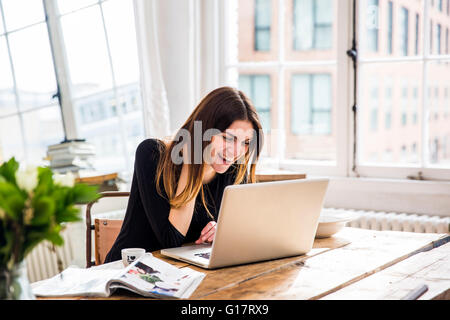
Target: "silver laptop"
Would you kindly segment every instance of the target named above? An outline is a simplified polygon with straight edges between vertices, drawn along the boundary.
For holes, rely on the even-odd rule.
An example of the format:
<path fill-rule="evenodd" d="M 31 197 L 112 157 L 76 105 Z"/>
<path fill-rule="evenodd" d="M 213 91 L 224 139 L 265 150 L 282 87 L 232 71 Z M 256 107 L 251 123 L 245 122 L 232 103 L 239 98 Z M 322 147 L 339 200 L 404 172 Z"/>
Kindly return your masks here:
<path fill-rule="evenodd" d="M 215 237 L 212 244 L 192 245 L 160 250 L 162 255 L 181 260 L 208 269 L 237 265 L 305 254 L 312 248 L 329 179 L 299 179 L 293 180 L 227 186 L 224 190 Z"/>

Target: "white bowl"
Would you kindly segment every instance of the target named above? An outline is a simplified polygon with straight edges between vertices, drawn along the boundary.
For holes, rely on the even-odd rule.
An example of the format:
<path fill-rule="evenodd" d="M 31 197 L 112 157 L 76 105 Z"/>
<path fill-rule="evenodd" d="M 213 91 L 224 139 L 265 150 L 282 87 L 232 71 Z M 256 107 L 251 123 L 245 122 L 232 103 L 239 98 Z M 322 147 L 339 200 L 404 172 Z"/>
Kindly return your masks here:
<path fill-rule="evenodd" d="M 346 214 L 332 213 L 324 211 L 319 218 L 319 222 L 315 238 L 325 238 L 330 237 L 341 230 L 347 223 L 356 217 L 350 214 Z"/>

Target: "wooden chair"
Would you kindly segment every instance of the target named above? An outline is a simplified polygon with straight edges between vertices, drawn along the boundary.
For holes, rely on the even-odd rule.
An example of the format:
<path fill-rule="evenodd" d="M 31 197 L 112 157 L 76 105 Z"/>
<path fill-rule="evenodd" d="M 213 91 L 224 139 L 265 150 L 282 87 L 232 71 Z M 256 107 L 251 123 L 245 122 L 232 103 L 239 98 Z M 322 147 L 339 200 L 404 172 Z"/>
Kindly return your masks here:
<path fill-rule="evenodd" d="M 123 220 L 103 219 L 95 219 L 94 225 L 92 225 L 91 212 L 92 206 L 100 199 L 107 197 L 128 197 L 130 193 L 128 192 L 101 192 L 101 196 L 98 200 L 88 203 L 86 209 L 86 268 L 96 265 L 102 264 L 107 254 L 111 248 L 122 226 Z M 95 240 L 95 261 L 92 261 L 92 230 L 94 230 Z"/>

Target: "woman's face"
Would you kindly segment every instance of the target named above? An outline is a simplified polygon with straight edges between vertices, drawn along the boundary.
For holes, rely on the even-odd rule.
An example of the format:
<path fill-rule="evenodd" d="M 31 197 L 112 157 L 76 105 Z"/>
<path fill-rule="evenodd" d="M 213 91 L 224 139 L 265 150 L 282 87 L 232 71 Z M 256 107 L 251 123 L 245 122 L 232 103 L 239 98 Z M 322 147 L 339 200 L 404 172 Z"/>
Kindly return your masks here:
<path fill-rule="evenodd" d="M 246 153 L 249 147 L 249 143 L 253 136 L 254 130 L 251 122 L 244 120 L 236 120 L 223 132 L 212 137 L 211 144 L 211 167 L 218 173 L 223 173 L 238 159 Z"/>

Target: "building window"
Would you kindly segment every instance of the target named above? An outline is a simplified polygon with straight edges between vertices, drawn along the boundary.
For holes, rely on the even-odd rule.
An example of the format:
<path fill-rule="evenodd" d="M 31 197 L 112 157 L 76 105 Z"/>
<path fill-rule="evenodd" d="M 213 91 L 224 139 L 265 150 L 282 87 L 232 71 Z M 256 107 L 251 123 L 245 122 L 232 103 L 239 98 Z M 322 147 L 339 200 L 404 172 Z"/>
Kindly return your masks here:
<path fill-rule="evenodd" d="M 367 42 L 367 50 L 370 52 L 378 52 L 378 41 L 379 33 L 378 35 L 379 23 L 379 0 L 367 0 L 367 13 L 368 21 L 366 22 Z"/>
<path fill-rule="evenodd" d="M 292 79 L 291 95 L 292 97 L 291 125 L 291 132 L 295 134 L 299 134 L 326 135 L 331 133 L 331 107 L 332 103 L 331 76 L 328 74 L 293 74 Z"/>
<path fill-rule="evenodd" d="M 430 46 L 429 51 L 431 55 L 433 52 L 433 23 L 434 22 L 430 21 L 430 36 L 429 40 Z"/>
<path fill-rule="evenodd" d="M 332 32 L 333 16 L 333 6 L 331 0 L 294 0 L 294 11 L 293 15 L 294 33 L 294 39 L 293 48 L 300 51 L 317 49 L 320 50 L 324 50 L 331 49 L 333 36 Z"/>
<path fill-rule="evenodd" d="M 419 53 L 419 18 L 420 20 L 419 15 L 420 14 L 416 14 L 415 23 L 415 54 L 418 55 Z"/>
<path fill-rule="evenodd" d="M 441 54 L 441 24 L 437 24 L 436 36 L 436 40 L 437 52 L 439 54 Z"/>
<path fill-rule="evenodd" d="M 446 31 L 446 35 L 445 40 L 446 38 L 445 42 L 446 54 L 449 54 L 449 28 L 447 28 Z"/>
<path fill-rule="evenodd" d="M 401 54 L 405 56 L 408 55 L 408 40 L 409 34 L 408 36 L 409 27 L 408 29 L 409 23 L 409 12 L 407 8 L 402 7 L 400 13 L 400 50 Z"/>
<path fill-rule="evenodd" d="M 390 1 L 388 3 L 388 35 L 387 50 L 388 54 L 392 54 L 393 48 L 393 3 L 394 2 Z"/>
<path fill-rule="evenodd" d="M 254 104 L 259 116 L 262 123 L 263 130 L 269 132 L 271 127 L 271 82 L 270 75 L 264 75 L 260 74 L 256 75 L 244 74 L 239 74 L 239 88 L 246 94 L 247 94 Z"/>
<path fill-rule="evenodd" d="M 387 83 L 385 90 L 385 129 L 391 129 L 392 123 L 392 111 L 393 107 L 392 96 L 392 86 L 391 81 L 386 81 Z"/>
<path fill-rule="evenodd" d="M 270 51 L 271 29 L 271 0 L 255 0 L 254 33 L 255 31 L 254 42 L 254 47 L 255 51 Z"/>

